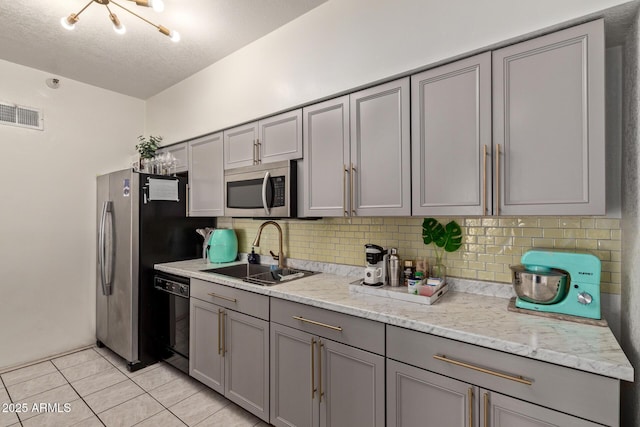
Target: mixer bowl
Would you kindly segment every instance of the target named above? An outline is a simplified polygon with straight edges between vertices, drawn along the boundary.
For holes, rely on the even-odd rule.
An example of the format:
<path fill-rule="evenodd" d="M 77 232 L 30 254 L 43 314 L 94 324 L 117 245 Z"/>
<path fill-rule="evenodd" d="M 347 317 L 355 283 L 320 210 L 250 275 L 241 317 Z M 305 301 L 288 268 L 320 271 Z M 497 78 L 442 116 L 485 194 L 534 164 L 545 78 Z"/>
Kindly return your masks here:
<path fill-rule="evenodd" d="M 554 304 L 562 300 L 566 295 L 568 288 L 568 281 L 567 274 L 559 270 L 550 269 L 549 271 L 539 272 L 527 270 L 525 266 L 522 265 L 510 266 L 512 273 L 512 281 L 514 289 L 518 297 L 523 300 L 538 304 Z"/>

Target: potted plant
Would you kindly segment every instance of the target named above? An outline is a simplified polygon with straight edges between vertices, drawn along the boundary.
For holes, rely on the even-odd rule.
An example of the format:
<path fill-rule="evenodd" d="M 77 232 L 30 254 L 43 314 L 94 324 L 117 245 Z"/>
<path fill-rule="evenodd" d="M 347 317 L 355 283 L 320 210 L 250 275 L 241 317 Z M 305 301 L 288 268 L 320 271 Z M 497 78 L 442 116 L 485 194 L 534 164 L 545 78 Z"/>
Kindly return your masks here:
<path fill-rule="evenodd" d="M 150 135 L 148 139 L 145 139 L 141 134 L 138 138 L 139 142 L 135 147 L 138 152 L 140 156 L 140 169 L 146 171 L 150 160 L 154 158 L 157 150 L 163 138 L 160 136 L 154 136 Z"/>
<path fill-rule="evenodd" d="M 425 246 L 433 243 L 436 261 L 431 270 L 431 276 L 439 278 L 443 281 L 446 279 L 446 267 L 443 263 L 443 255 L 447 252 L 453 252 L 459 249 L 462 244 L 462 232 L 461 228 L 455 221 L 451 221 L 444 226 L 434 218 L 425 218 L 423 221 L 422 235 Z"/>

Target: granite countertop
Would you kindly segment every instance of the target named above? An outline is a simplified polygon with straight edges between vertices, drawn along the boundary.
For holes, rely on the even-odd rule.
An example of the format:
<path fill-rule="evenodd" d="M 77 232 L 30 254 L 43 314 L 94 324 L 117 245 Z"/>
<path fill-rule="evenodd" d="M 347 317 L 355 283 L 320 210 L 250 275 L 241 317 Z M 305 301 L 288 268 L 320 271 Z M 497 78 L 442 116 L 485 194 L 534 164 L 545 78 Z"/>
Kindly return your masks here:
<path fill-rule="evenodd" d="M 434 305 L 416 304 L 352 291 L 348 285 L 359 277 L 323 273 L 270 287 L 259 286 L 228 277 L 201 271 L 222 266 L 221 264 L 211 264 L 201 259 L 155 265 L 157 270 L 178 275 L 210 281 L 253 292 L 335 311 L 456 340 L 463 342 L 626 381 L 634 381 L 634 370 L 611 331 L 608 327 L 594 326 L 511 312 L 507 310 L 508 299 L 464 292 L 449 291 Z"/>

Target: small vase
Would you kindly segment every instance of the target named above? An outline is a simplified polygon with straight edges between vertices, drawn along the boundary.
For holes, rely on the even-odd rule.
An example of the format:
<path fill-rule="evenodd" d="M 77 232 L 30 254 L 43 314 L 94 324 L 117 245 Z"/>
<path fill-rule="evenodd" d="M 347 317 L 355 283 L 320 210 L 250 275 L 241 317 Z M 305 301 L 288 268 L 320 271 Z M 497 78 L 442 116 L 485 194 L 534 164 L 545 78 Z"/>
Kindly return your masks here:
<path fill-rule="evenodd" d="M 431 277 L 436 278 L 440 278 L 443 283 L 446 279 L 446 267 L 445 265 L 440 263 L 435 263 L 431 268 Z"/>
<path fill-rule="evenodd" d="M 145 173 L 150 173 L 151 171 L 151 159 L 149 158 L 141 158 L 140 161 L 140 172 Z"/>
<path fill-rule="evenodd" d="M 442 280 L 442 282 L 446 282 L 446 265 L 444 265 L 442 258 L 443 258 L 441 254 L 440 256 L 436 256 L 436 260 L 435 262 L 431 267 L 431 275 L 429 275 L 433 278 L 438 278 Z"/>

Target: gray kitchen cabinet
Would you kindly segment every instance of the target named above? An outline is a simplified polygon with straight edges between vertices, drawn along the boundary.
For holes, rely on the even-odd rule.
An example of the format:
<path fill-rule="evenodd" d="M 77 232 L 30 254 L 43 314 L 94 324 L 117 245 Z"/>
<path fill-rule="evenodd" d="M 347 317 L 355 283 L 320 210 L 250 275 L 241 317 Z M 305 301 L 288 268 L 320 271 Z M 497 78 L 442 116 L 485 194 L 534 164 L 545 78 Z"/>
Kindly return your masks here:
<path fill-rule="evenodd" d="M 225 364 L 224 378 L 225 388 L 224 395 L 230 400 L 246 409 L 267 422 L 269 418 L 269 322 L 231 310 L 226 310 L 224 320 L 224 340 L 223 344 Z"/>
<path fill-rule="evenodd" d="M 320 426 L 325 427 L 330 426 L 337 427 L 341 426 L 384 427 L 385 423 L 384 378 L 384 357 L 376 354 L 352 347 L 331 340 L 319 339 L 320 360 L 317 364 L 321 370 L 319 374 L 320 412 Z"/>
<path fill-rule="evenodd" d="M 400 427 L 423 426 L 427 417 L 429 425 L 459 427 L 475 426 L 488 427 L 547 427 L 551 426 L 576 427 L 594 427 L 598 425 L 589 421 L 485 389 L 429 371 L 388 359 L 387 364 L 387 406 L 388 410 L 387 427 Z"/>
<path fill-rule="evenodd" d="M 263 119 L 259 121 L 259 132 L 257 146 L 258 163 L 267 163 L 285 160 L 295 160 L 303 158 L 302 131 L 302 109 L 297 109 Z"/>
<path fill-rule="evenodd" d="M 605 215 L 604 64 L 604 23 L 598 20 L 493 51 L 493 132 L 495 160 L 494 194 L 495 214 L 504 215 Z"/>
<path fill-rule="evenodd" d="M 303 200 L 302 212 L 304 216 L 398 216 L 411 214 L 411 202 L 409 88 L 409 78 L 404 78 L 310 106 L 304 108 L 304 147 L 302 196 Z"/>
<path fill-rule="evenodd" d="M 365 427 L 384 426 L 385 421 L 384 378 L 384 324 L 287 301 L 271 298 L 271 385 L 271 423 L 275 426 L 361 426 Z"/>
<path fill-rule="evenodd" d="M 190 345 L 189 374 L 193 377 L 265 421 L 269 421 L 269 346 L 268 297 L 237 289 L 192 278 L 191 283 L 190 314 Z"/>
<path fill-rule="evenodd" d="M 302 215 L 307 217 L 320 216 L 327 217 L 350 216 L 350 184 L 349 180 L 350 162 L 349 111 L 349 95 L 316 104 L 303 108 L 303 126 L 304 130 L 303 143 L 305 155 L 303 159 L 304 183 L 301 190 L 303 201 Z"/>
<path fill-rule="evenodd" d="M 189 192 L 189 216 L 224 216 L 224 182 L 223 159 L 223 133 L 217 133 L 188 142 Z"/>
<path fill-rule="evenodd" d="M 600 425 L 556 411 L 535 405 L 494 392 L 482 389 L 479 396 L 480 402 L 480 422 L 482 427 L 546 427 L 551 426 L 574 427 L 596 427 Z"/>
<path fill-rule="evenodd" d="M 408 77 L 350 94 L 350 162 L 349 166 L 351 193 L 351 216 L 407 216 L 411 214 L 410 131 L 410 95 L 409 90 L 410 82 Z"/>
<path fill-rule="evenodd" d="M 189 361 L 189 375 L 218 392 L 224 395 L 224 362 L 221 343 L 222 336 L 221 332 L 223 308 L 219 306 L 190 297 L 190 338 Z"/>
<path fill-rule="evenodd" d="M 428 425 L 454 427 L 461 427 L 478 426 L 477 421 L 473 419 L 478 413 L 476 396 L 478 392 L 478 387 L 402 363 L 388 359 L 387 364 L 387 427 L 421 427 L 426 425 L 424 420 L 428 420 Z"/>
<path fill-rule="evenodd" d="M 492 166 L 490 161 L 492 148 L 491 135 L 491 52 L 481 54 L 432 69 L 411 76 L 412 180 L 412 215 L 491 215 L 492 180 Z"/>
<path fill-rule="evenodd" d="M 270 388 L 270 423 L 275 426 L 317 426 L 319 418 L 319 408 L 316 381 L 316 375 L 317 339 L 314 335 L 281 325 L 272 322 L 270 332 L 270 373 L 271 377 Z"/>
<path fill-rule="evenodd" d="M 457 417 L 468 420 L 470 412 L 475 425 L 489 426 L 522 426 L 555 425 L 564 426 L 619 425 L 620 391 L 619 380 L 457 341 L 387 325 L 387 348 L 388 426 L 403 425 L 398 419 L 414 420 L 421 415 L 426 416 L 427 412 L 420 407 L 406 406 L 404 398 L 427 402 L 434 394 L 430 384 L 437 385 L 448 394 L 471 393 L 476 401 L 467 404 Z M 457 399 L 460 408 L 460 397 L 449 396 L 451 408 Z M 407 390 L 421 393 L 421 397 L 407 396 Z M 450 379 L 466 384 L 466 391 L 457 383 L 449 382 Z M 444 383 L 432 375 L 446 376 Z M 441 395 L 442 406 L 446 397 Z M 458 423 L 436 425 L 460 425 Z M 399 388 L 398 384 L 402 384 L 405 389 Z"/>
<path fill-rule="evenodd" d="M 173 155 L 176 160 L 176 164 L 175 169 L 172 169 L 171 172 L 181 173 L 189 170 L 188 150 L 187 143 L 181 143 L 159 148 L 156 152 L 156 154 L 169 153 Z"/>
<path fill-rule="evenodd" d="M 384 357 L 276 323 L 271 323 L 271 423 L 275 426 L 360 426 L 365 427 L 384 426 Z"/>
<path fill-rule="evenodd" d="M 224 170 L 228 169 L 256 164 L 256 144 L 258 137 L 258 122 L 251 123 L 235 127 L 224 131 Z"/>
<path fill-rule="evenodd" d="M 302 158 L 302 109 L 294 110 L 236 127 L 224 131 L 224 169 L 228 169 L 256 164 L 274 162 L 284 160 L 294 160 Z"/>

